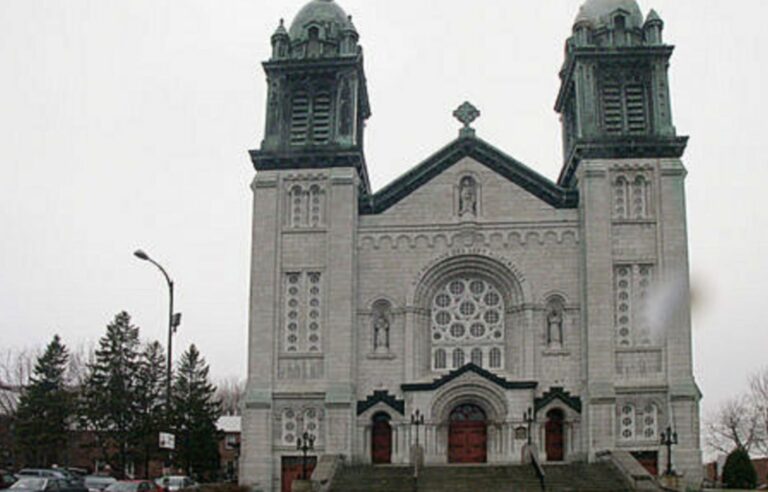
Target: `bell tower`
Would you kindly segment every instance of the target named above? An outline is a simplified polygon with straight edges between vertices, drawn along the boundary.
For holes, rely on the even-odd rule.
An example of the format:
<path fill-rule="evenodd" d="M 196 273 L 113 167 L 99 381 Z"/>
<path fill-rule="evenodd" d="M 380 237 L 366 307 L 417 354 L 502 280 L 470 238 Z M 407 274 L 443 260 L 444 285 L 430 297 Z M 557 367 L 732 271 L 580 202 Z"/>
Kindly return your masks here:
<path fill-rule="evenodd" d="M 260 149 L 251 151 L 251 157 L 256 170 L 277 170 L 342 167 L 355 167 L 361 180 L 361 190 L 365 195 L 370 190 L 363 150 L 363 137 L 365 121 L 370 115 L 370 110 L 363 61 L 362 49 L 358 44 L 359 37 L 351 18 L 332 0 L 313 0 L 298 13 L 288 31 L 282 20 L 271 39 L 273 49 L 271 59 L 263 63 L 268 85 L 267 111 L 264 137 Z"/>
<path fill-rule="evenodd" d="M 572 36 L 567 40 L 565 48 L 565 62 L 560 72 L 561 84 L 555 109 L 561 116 L 564 153 L 564 165 L 559 180 L 560 185 L 573 187 L 576 169 L 582 159 L 602 158 L 681 157 L 688 137 L 678 137 L 672 119 L 668 78 L 668 66 L 674 47 L 664 44 L 662 36 L 664 23 L 655 11 L 651 10 L 645 20 L 635 0 L 589 0 L 581 8 L 574 24 Z"/>

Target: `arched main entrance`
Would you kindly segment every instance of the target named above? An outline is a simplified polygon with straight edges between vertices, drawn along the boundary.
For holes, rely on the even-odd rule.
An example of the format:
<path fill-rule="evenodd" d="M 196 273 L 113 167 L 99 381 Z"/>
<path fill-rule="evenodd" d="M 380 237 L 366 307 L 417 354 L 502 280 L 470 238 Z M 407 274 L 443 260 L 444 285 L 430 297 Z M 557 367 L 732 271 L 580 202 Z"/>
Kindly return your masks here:
<path fill-rule="evenodd" d="M 386 464 L 391 463 L 392 445 L 392 429 L 390 423 L 390 417 L 385 413 L 377 413 L 373 418 L 371 445 L 371 455 L 373 464 Z"/>
<path fill-rule="evenodd" d="M 456 407 L 451 413 L 449 419 L 449 463 L 485 463 L 487 456 L 487 418 L 485 413 L 479 406 L 472 404 L 463 404 Z"/>
<path fill-rule="evenodd" d="M 547 461 L 564 461 L 564 415 L 561 409 L 553 409 L 546 414 L 545 433 L 545 444 Z"/>

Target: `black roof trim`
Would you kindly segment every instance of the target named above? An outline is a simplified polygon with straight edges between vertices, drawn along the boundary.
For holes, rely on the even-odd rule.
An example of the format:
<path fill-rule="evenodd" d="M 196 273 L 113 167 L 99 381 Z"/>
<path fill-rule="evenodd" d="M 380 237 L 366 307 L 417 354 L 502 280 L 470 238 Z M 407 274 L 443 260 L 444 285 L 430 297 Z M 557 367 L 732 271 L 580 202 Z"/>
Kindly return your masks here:
<path fill-rule="evenodd" d="M 407 392 L 426 391 L 433 391 L 454 380 L 468 372 L 473 372 L 504 389 L 535 389 L 539 383 L 532 381 L 509 381 L 478 366 L 472 363 L 469 363 L 457 369 L 440 378 L 436 379 L 430 383 L 423 383 L 401 384 L 402 390 Z"/>
<path fill-rule="evenodd" d="M 574 190 L 566 190 L 538 173 L 479 138 L 471 136 L 461 136 L 370 197 L 361 197 L 360 214 L 377 214 L 382 213 L 452 165 L 465 157 L 470 157 L 510 180 L 555 208 L 576 208 L 578 204 L 578 192 Z"/>
<path fill-rule="evenodd" d="M 663 137 L 652 135 L 637 135 L 633 136 L 603 137 L 592 139 L 579 139 L 574 144 L 558 179 L 558 184 L 565 189 L 570 189 L 579 163 L 582 159 L 614 159 L 637 158 L 679 158 L 683 156 L 689 139 L 687 136 L 677 136 Z"/>
<path fill-rule="evenodd" d="M 360 415 L 380 402 L 387 405 L 401 415 L 404 415 L 405 409 L 405 404 L 404 400 L 399 400 L 393 395 L 389 394 L 388 390 L 374 390 L 373 394 L 368 396 L 365 401 L 357 401 L 357 415 Z"/>
<path fill-rule="evenodd" d="M 554 400 L 558 399 L 578 413 L 580 414 L 582 409 L 581 397 L 573 396 L 562 387 L 552 387 L 540 397 L 534 399 L 534 408 L 536 413 Z"/>

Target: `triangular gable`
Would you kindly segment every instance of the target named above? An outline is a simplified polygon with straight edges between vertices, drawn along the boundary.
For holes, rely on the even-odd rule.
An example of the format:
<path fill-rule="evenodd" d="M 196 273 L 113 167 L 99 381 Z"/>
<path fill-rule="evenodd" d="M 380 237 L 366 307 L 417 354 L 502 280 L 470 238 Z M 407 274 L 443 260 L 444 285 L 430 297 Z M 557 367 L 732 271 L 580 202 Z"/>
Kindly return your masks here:
<path fill-rule="evenodd" d="M 460 368 L 450 372 L 444 376 L 435 380 L 430 383 L 419 383 L 405 384 L 401 385 L 402 390 L 406 392 L 425 391 L 432 391 L 437 389 L 469 372 L 474 373 L 504 389 L 535 389 L 539 383 L 531 381 L 509 381 L 486 370 L 472 363 L 468 363 Z"/>
<path fill-rule="evenodd" d="M 383 403 L 387 405 L 395 411 L 404 416 L 405 404 L 404 400 L 398 400 L 395 396 L 390 394 L 387 390 L 374 390 L 373 395 L 369 395 L 365 400 L 357 402 L 357 415 L 360 415 L 374 406 L 379 403 Z"/>
<path fill-rule="evenodd" d="M 442 172 L 465 157 L 469 157 L 489 168 L 555 208 L 576 208 L 578 204 L 578 191 L 563 188 L 482 140 L 472 136 L 462 136 L 457 139 L 373 195 L 361 197 L 360 214 L 378 214 L 385 211 Z"/>
<path fill-rule="evenodd" d="M 582 406 L 580 398 L 572 395 L 561 387 L 552 387 L 549 391 L 545 392 L 540 398 L 536 398 L 534 402 L 535 412 L 537 412 L 553 401 L 555 400 L 559 400 L 566 405 L 578 413 L 581 413 Z"/>

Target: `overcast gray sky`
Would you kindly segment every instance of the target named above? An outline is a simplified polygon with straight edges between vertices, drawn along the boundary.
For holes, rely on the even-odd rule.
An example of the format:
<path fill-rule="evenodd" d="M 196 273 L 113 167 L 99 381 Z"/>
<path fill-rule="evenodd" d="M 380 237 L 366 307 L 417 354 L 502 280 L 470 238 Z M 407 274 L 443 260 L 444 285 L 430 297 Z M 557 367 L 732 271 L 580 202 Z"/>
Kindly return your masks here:
<path fill-rule="evenodd" d="M 117 311 L 128 310 L 146 338 L 165 339 L 166 287 L 158 271 L 131 256 L 134 249 L 144 248 L 165 266 L 177 282 L 177 308 L 185 314 L 176 346 L 198 343 L 217 377 L 242 376 L 245 372 L 252 168 L 246 150 L 258 147 L 262 135 L 266 89 L 260 63 L 269 57 L 270 37 L 282 16 L 289 22 L 305 0 L 1 0 L 0 5 L 0 281 L 0 349 L 44 345 L 57 331 L 70 346 L 96 340 Z M 692 275 L 698 300 L 694 307 L 695 365 L 706 414 L 725 398 L 745 389 L 747 375 L 766 364 L 768 271 L 765 258 L 768 214 L 764 200 L 768 171 L 765 137 L 768 31 L 764 30 L 765 1 L 641 0 L 642 9 L 656 8 L 666 22 L 665 39 L 678 46 L 670 67 L 674 115 L 678 133 L 692 136 L 684 161 L 689 170 L 688 201 Z M 565 41 L 581 0 L 472 0 L 342 0 L 341 5 L 353 16 L 364 47 L 373 114 L 367 130 L 367 161 L 376 190 L 456 137 L 458 125 L 450 113 L 467 98 L 484 113 L 476 125 L 480 136 L 553 180 L 561 164 L 560 128 L 553 108 Z"/>

